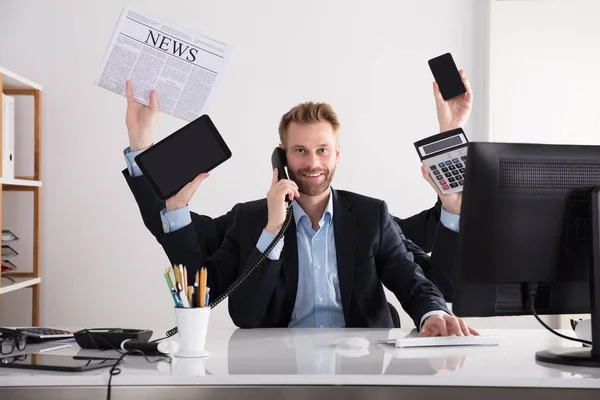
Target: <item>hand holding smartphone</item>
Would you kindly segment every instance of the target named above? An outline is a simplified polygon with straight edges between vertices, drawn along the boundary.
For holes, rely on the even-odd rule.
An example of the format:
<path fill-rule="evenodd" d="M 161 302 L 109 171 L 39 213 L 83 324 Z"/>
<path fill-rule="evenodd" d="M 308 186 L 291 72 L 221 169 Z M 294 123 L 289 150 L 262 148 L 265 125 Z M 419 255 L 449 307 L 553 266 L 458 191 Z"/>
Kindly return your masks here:
<path fill-rule="evenodd" d="M 446 53 L 428 61 L 429 66 L 436 81 L 439 87 L 440 92 L 444 100 L 447 101 L 459 96 L 464 95 L 467 91 L 463 83 L 459 72 L 451 54 L 450 53 Z"/>

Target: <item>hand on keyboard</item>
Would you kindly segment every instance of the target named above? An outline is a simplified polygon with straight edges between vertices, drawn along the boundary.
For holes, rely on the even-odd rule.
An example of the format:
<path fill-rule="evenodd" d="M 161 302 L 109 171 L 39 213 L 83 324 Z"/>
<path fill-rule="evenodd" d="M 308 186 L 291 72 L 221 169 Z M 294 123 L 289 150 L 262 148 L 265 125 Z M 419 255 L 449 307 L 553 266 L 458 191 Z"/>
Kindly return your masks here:
<path fill-rule="evenodd" d="M 474 329 L 468 326 L 465 321 L 448 314 L 435 314 L 428 317 L 424 322 L 419 337 L 446 336 L 470 336 L 472 335 L 479 336 L 479 333 Z"/>

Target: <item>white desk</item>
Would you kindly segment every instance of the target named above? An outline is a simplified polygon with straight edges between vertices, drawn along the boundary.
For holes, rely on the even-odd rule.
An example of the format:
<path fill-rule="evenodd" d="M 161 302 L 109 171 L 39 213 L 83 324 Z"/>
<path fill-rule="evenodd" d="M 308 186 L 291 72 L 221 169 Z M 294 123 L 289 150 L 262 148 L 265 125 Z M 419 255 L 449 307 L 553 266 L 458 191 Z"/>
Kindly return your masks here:
<path fill-rule="evenodd" d="M 178 400 L 205 398 L 238 398 L 244 396 L 263 399 L 350 398 L 403 398 L 440 399 L 445 398 L 476 399 L 560 399 L 600 399 L 600 370 L 539 365 L 535 360 L 535 351 L 558 346 L 580 347 L 577 343 L 564 341 L 544 330 L 489 330 L 481 333 L 505 336 L 499 346 L 425 349 L 399 349 L 386 345 L 377 344 L 377 339 L 406 336 L 407 330 L 315 329 L 271 329 L 267 330 L 229 330 L 209 332 L 207 348 L 213 354 L 205 359 L 173 359 L 171 364 L 165 362 L 150 364 L 142 357 L 132 356 L 127 358 L 120 374 L 112 378 L 113 399 L 146 399 L 173 398 Z M 0 399 L 105 399 L 109 375 L 107 369 L 76 373 L 64 373 L 0 368 Z M 334 340 L 342 336 L 359 336 L 367 338 L 371 343 L 367 353 L 342 350 L 333 345 Z M 75 344 L 72 348 L 46 354 L 96 355 L 100 352 L 79 349 Z M 32 352 L 55 344 L 28 346 L 27 351 Z M 155 330 L 155 337 L 163 336 L 164 330 Z"/>

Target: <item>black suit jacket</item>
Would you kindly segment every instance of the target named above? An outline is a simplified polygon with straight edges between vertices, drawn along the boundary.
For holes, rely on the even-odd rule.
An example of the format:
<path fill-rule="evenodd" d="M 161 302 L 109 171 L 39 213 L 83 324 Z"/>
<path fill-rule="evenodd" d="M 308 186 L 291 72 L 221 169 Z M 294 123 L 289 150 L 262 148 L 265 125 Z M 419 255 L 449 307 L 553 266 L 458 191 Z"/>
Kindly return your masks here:
<path fill-rule="evenodd" d="M 453 272 L 455 268 L 457 243 L 458 235 L 443 226 L 439 221 L 441 210 L 441 203 L 439 199 L 433 207 L 407 219 L 392 217 L 407 249 L 412 255 L 413 261 L 419 265 L 427 278 L 433 282 L 441 291 L 446 301 L 451 302 L 453 291 Z M 183 256 L 180 248 L 164 245 L 169 242 L 168 237 L 173 234 L 165 234 L 160 217 L 160 211 L 165 208 L 165 203 L 157 198 L 144 176 L 131 177 L 126 169 L 122 171 L 138 205 L 143 221 L 147 228 L 163 247 L 171 264 L 180 264 L 193 265 L 198 264 L 201 260 L 194 260 L 193 264 L 183 261 L 188 260 L 190 256 Z M 191 212 L 192 224 L 196 234 L 194 235 L 196 242 L 189 241 L 190 248 L 189 254 L 198 254 L 196 248 L 201 249 L 206 256 L 211 256 L 223 243 L 226 233 L 233 225 L 234 217 L 242 206 L 241 202 L 235 205 L 232 210 L 219 217 L 215 218 Z M 190 279 L 194 278 L 195 269 L 189 268 Z M 426 253 L 431 252 L 431 257 Z"/>
<path fill-rule="evenodd" d="M 334 214 L 333 222 L 337 256 L 338 274 L 343 311 L 347 327 L 393 327 L 392 321 L 382 284 L 394 293 L 417 327 L 423 315 L 432 310 L 447 310 L 443 297 L 436 286 L 425 277 L 420 267 L 411 260 L 413 255 L 408 252 L 388 211 L 385 202 L 349 192 L 332 190 Z M 267 199 L 263 199 L 242 204 L 236 207 L 232 226 L 227 232 L 222 245 L 209 257 L 203 241 L 204 234 L 192 223 L 176 231 L 157 236 L 174 264 L 183 264 L 193 271 L 204 265 L 208 268 L 209 284 L 212 296 L 218 296 L 247 268 L 260 256 L 256 244 L 267 222 Z M 295 225 L 293 220 L 285 234 L 285 245 L 279 260 L 268 259 L 229 296 L 229 309 L 231 318 L 237 326 L 246 328 L 263 327 L 288 327 L 295 302 L 298 279 L 298 257 Z M 144 202 L 153 202 L 149 195 L 137 199 Z M 157 212 L 144 205 L 140 205 L 140 209 Z"/>

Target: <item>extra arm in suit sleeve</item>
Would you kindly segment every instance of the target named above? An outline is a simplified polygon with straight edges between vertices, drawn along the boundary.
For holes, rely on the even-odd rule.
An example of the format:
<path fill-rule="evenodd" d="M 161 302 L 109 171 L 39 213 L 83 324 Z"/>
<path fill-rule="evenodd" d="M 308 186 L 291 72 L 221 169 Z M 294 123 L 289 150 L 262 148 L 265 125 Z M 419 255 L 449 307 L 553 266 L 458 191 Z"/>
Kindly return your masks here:
<path fill-rule="evenodd" d="M 440 199 L 438 198 L 436 204 L 432 207 L 406 219 L 402 219 L 397 217 L 393 217 L 394 220 L 400 227 L 405 236 L 409 239 L 426 253 L 430 253 L 432 250 L 434 245 L 436 230 L 440 221 L 442 204 Z"/>
<path fill-rule="evenodd" d="M 437 229 L 433 250 L 429 260 L 428 273 L 428 278 L 433 281 L 443 294 L 446 301 L 453 302 L 453 283 L 454 271 L 456 271 L 457 265 L 458 234 L 440 224 Z"/>
<path fill-rule="evenodd" d="M 386 203 L 382 201 L 380 213 L 380 233 L 379 248 L 376 253 L 376 266 L 379 278 L 385 286 L 395 294 L 404 309 L 412 318 L 416 327 L 420 326 L 421 317 L 430 311 L 439 310 L 449 312 L 442 295 L 436 286 L 424 276 L 422 269 L 416 264 L 405 257 L 407 250 L 388 211 Z"/>
<path fill-rule="evenodd" d="M 441 292 L 447 302 L 451 302 L 453 295 L 453 273 L 456 269 L 458 237 L 458 234 L 440 224 L 439 223 L 436 233 L 431 257 L 427 254 L 413 242 L 403 237 L 403 241 L 408 251 L 413 254 L 414 262 L 420 266 L 424 273 L 425 277 L 433 282 Z"/>
<path fill-rule="evenodd" d="M 211 289 L 211 298 L 215 298 L 225 292 L 242 273 L 258 259 L 260 252 L 254 247 L 250 254 L 242 254 L 240 247 L 240 235 L 247 235 L 243 228 L 245 224 L 240 221 L 242 217 L 243 205 L 235 208 L 232 226 L 226 233 L 222 245 L 209 257 L 199 244 L 202 240 L 198 237 L 202 234 L 193 228 L 193 224 L 163 236 L 162 240 L 166 249 L 185 265 L 196 267 L 206 266 L 208 270 L 208 285 Z M 229 313 L 235 325 L 241 328 L 254 328 L 260 326 L 266 313 L 278 280 L 282 264 L 282 260 L 273 260 L 266 258 L 257 269 L 229 295 Z"/>
<path fill-rule="evenodd" d="M 165 234 L 162 225 L 162 221 L 160 213 L 165 207 L 165 202 L 158 199 L 146 179 L 143 175 L 133 177 L 129 173 L 127 169 L 124 169 L 123 174 L 138 205 L 143 220 L 145 225 L 150 232 L 162 245 L 172 265 L 173 264 L 185 264 L 180 255 L 180 251 L 172 251 L 171 246 L 165 246 L 162 238 L 175 232 Z M 227 231 L 232 225 L 235 212 L 242 204 L 237 204 L 233 209 L 226 214 L 214 219 L 207 216 L 201 215 L 191 212 L 192 228 L 196 231 L 200 233 L 197 244 L 201 247 L 208 256 L 212 255 L 222 244 Z M 188 267 L 188 274 L 194 274 L 196 271 Z"/>
<path fill-rule="evenodd" d="M 151 234 L 156 237 L 163 231 L 161 218 L 160 217 L 160 212 L 165 206 L 165 202 L 158 199 L 151 187 L 143 175 L 137 176 L 131 176 L 126 168 L 122 172 L 131 191 L 138 205 L 144 224 Z"/>

